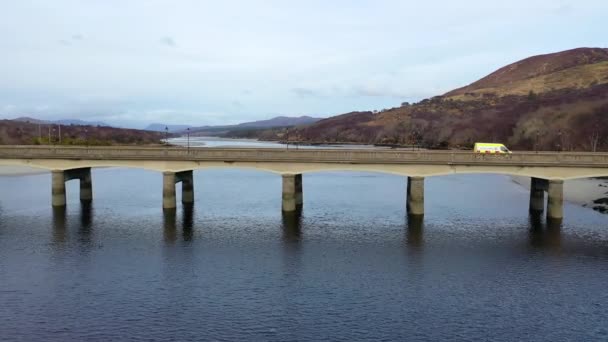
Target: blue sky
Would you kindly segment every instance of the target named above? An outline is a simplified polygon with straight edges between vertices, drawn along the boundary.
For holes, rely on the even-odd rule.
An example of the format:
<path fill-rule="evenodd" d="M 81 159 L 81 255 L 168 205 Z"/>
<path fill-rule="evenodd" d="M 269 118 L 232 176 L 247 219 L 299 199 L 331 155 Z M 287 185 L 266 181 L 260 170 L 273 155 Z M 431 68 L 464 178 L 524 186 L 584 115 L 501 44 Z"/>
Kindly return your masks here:
<path fill-rule="evenodd" d="M 236 123 L 282 115 L 330 116 L 356 110 L 382 109 L 440 94 L 472 82 L 502 66 L 529 56 L 580 47 L 608 47 L 608 1 L 513 0 L 498 3 L 494 1 L 405 1 L 373 0 L 298 1 L 92 0 L 88 1 L 72 0 L 34 1 L 23 0 L 0 2 L 0 118 L 30 116 L 46 119 L 74 118 L 142 128 L 152 122 L 199 125 Z"/>

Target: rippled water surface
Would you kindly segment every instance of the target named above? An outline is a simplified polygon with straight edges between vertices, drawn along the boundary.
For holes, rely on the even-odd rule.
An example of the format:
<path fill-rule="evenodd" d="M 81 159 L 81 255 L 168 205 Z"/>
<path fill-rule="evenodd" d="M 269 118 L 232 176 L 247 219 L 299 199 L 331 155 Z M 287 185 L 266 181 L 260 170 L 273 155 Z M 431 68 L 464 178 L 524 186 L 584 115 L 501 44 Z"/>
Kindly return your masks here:
<path fill-rule="evenodd" d="M 0 340 L 91 341 L 130 340 L 244 340 L 258 341 L 339 340 L 608 341 L 608 217 L 567 203 L 562 227 L 528 217 L 528 192 L 501 175 L 459 175 L 426 179 L 426 215 L 423 222 L 406 218 L 404 206 L 406 180 L 402 177 L 352 172 L 329 172 L 304 175 L 304 208 L 301 215 L 281 215 L 281 177 L 272 173 L 227 169 L 195 171 L 195 206 L 164 214 L 161 209 L 161 173 L 133 169 L 94 169 L 94 203 L 85 207 L 78 202 L 78 182 L 68 182 L 68 208 L 57 212 L 50 207 L 50 174 L 0 178 Z"/>

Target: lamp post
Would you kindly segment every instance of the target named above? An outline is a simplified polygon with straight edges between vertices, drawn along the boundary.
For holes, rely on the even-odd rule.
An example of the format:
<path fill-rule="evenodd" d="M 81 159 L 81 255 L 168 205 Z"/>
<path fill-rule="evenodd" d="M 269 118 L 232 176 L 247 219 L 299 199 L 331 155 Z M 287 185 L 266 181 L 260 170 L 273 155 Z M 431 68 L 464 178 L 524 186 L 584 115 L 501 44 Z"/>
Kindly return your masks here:
<path fill-rule="evenodd" d="M 189 154 L 190 144 L 190 129 L 188 126 L 187 131 L 187 150 Z"/>
<path fill-rule="evenodd" d="M 165 129 L 165 143 L 168 147 L 168 126 L 166 126 Z"/>
<path fill-rule="evenodd" d="M 85 144 L 88 148 L 88 130 L 85 126 L 84 133 L 85 131 Z"/>
<path fill-rule="evenodd" d="M 536 135 L 535 147 L 535 151 L 538 152 L 539 148 L 539 137 L 540 133 L 539 130 L 537 130 Z"/>
<path fill-rule="evenodd" d="M 289 149 L 289 128 L 286 128 L 286 149 Z"/>
<path fill-rule="evenodd" d="M 561 152 L 562 147 L 561 145 L 561 141 L 562 133 L 561 128 L 558 132 L 558 143 L 557 145 L 558 149 L 557 147 L 558 152 Z"/>

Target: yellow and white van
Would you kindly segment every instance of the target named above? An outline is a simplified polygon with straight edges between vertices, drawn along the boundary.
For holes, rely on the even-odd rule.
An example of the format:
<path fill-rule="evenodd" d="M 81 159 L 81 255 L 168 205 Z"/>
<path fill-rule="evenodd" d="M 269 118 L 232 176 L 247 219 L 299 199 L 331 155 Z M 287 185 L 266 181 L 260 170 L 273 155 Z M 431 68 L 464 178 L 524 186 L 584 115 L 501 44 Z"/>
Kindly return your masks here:
<path fill-rule="evenodd" d="M 502 144 L 494 143 L 475 143 L 474 148 L 474 152 L 476 153 L 489 154 L 510 154 L 513 153 Z"/>

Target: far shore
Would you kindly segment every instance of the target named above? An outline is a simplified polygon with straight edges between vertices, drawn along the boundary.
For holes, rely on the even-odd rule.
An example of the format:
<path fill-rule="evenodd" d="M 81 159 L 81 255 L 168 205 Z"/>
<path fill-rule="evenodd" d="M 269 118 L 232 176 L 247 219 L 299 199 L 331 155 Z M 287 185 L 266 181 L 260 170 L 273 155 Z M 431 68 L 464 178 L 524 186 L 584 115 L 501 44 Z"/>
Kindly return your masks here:
<path fill-rule="evenodd" d="M 569 202 L 604 213 L 608 213 L 608 180 L 595 178 L 588 178 L 584 179 L 580 179 L 568 180 L 564 182 L 564 199 Z M 530 189 L 530 178 L 522 176 L 511 176 L 513 182 L 527 189 Z"/>

